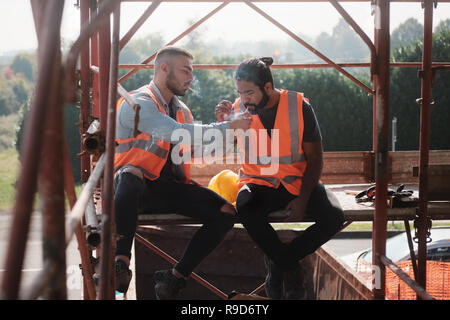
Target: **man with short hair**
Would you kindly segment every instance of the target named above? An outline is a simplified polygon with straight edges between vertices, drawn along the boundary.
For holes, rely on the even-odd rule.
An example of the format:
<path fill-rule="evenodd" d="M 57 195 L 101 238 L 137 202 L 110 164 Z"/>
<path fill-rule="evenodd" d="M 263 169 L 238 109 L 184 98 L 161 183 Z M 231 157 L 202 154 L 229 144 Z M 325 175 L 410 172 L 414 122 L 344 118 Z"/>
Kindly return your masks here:
<path fill-rule="evenodd" d="M 184 96 L 189 88 L 193 78 L 192 55 L 186 50 L 176 47 L 165 47 L 159 51 L 156 57 L 154 78 L 150 83 L 132 92 L 132 96 L 141 107 L 135 137 L 135 111 L 122 97 L 117 104 L 117 114 L 116 147 L 114 163 L 115 169 L 115 212 L 116 232 L 120 236 L 116 248 L 116 290 L 126 293 L 132 276 L 129 267 L 132 244 L 137 224 L 137 216 L 139 212 L 176 213 L 204 221 L 204 225 L 197 231 L 188 245 L 181 259 L 172 269 L 155 272 L 155 291 L 158 299 L 173 299 L 185 285 L 185 281 L 196 267 L 212 250 L 218 246 L 235 222 L 235 210 L 233 206 L 213 191 L 198 185 L 190 179 L 190 164 L 185 162 L 179 163 L 179 154 L 171 149 L 185 153 L 190 151 L 190 146 L 183 145 L 180 150 L 173 147 L 178 146 L 179 136 L 173 134 L 176 130 L 185 132 L 191 139 L 191 145 L 212 142 L 204 141 L 202 135 L 194 134 L 198 130 L 216 129 L 225 134 L 226 129 L 248 129 L 251 119 L 244 116 L 236 120 L 206 125 L 194 124 L 191 112 L 176 96 Z"/>
<path fill-rule="evenodd" d="M 329 240 L 343 225 L 343 212 L 335 195 L 319 182 L 323 165 L 322 137 L 313 109 L 302 93 L 275 88 L 269 66 L 273 63 L 272 57 L 260 59 L 248 59 L 240 64 L 235 74 L 236 87 L 240 97 L 233 103 L 223 100 L 216 108 L 216 119 L 221 121 L 245 110 L 251 113 L 252 120 L 248 134 L 238 137 L 240 152 L 244 153 L 244 161 L 239 172 L 238 186 L 239 190 L 236 203 L 238 217 L 252 238 L 265 254 L 265 260 L 268 271 L 265 286 L 268 297 L 275 299 L 305 299 L 306 293 L 303 282 L 303 273 L 299 261 Z M 269 212 L 284 210 L 290 210 L 290 214 L 285 221 L 302 221 L 305 215 L 316 222 L 306 230 L 289 243 L 283 243 L 268 221 Z M 271 166 L 277 169 L 270 171 L 266 170 Z"/>

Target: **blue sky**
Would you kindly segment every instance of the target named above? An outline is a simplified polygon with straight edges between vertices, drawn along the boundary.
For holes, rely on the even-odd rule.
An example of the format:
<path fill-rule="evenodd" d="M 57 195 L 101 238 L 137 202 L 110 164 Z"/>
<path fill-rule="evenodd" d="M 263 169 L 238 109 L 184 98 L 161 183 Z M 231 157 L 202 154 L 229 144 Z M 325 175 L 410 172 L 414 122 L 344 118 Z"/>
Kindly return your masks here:
<path fill-rule="evenodd" d="M 227 42 L 269 39 L 285 39 L 289 37 L 243 3 L 231 3 L 208 20 L 198 30 L 204 40 L 215 40 L 220 39 Z M 331 4 L 325 3 L 256 3 L 257 6 L 271 15 L 288 28 L 298 34 L 314 37 L 323 32 L 330 33 L 339 20 L 340 16 Z M 37 45 L 33 19 L 29 0 L 0 0 L 0 54 L 10 51 L 35 49 Z M 186 29 L 189 22 L 196 21 L 221 3 L 215 2 L 210 3 L 162 3 L 140 30 L 134 37 L 138 38 L 156 31 L 162 34 L 166 40 L 170 40 Z M 391 31 L 408 18 L 414 17 L 423 23 L 423 11 L 419 2 L 415 3 L 391 3 Z M 373 38 L 373 18 L 369 2 L 365 3 L 342 3 L 342 5 L 369 36 Z M 62 29 L 62 36 L 68 44 L 75 39 L 79 32 L 79 10 L 74 7 L 75 0 L 66 0 Z M 122 35 L 129 29 L 150 3 L 142 2 L 127 2 L 122 4 L 122 16 L 121 31 Z M 450 18 L 450 3 L 439 3 L 434 15 L 434 26 L 444 19 Z"/>

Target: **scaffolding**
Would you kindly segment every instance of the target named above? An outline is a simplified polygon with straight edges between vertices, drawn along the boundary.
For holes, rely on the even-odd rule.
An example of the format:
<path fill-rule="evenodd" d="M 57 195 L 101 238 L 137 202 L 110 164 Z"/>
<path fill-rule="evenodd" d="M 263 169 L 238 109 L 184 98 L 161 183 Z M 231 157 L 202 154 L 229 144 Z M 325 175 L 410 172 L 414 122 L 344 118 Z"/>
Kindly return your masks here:
<path fill-rule="evenodd" d="M 47 1 L 31 0 L 38 42 L 38 74 L 28 123 L 24 135 L 22 168 L 17 186 L 17 194 L 0 295 L 1 299 L 38 298 L 45 289 L 45 299 L 65 299 L 65 250 L 72 237 L 76 237 L 81 256 L 85 299 L 114 299 L 113 249 L 115 241 L 113 199 L 113 161 L 114 157 L 116 101 L 117 92 L 125 96 L 120 83 L 141 69 L 154 67 L 149 63 L 155 58 L 156 52 L 137 65 L 119 65 L 119 52 L 162 2 L 219 2 L 218 6 L 167 44 L 172 45 L 187 35 L 231 2 L 243 3 L 323 60 L 324 64 L 297 64 L 275 65 L 271 68 L 333 68 L 373 96 L 373 147 L 376 188 L 375 213 L 373 217 L 373 266 L 379 268 L 381 286 L 373 288 L 373 298 L 385 299 L 386 267 L 397 270 L 393 262 L 386 258 L 388 166 L 390 67 L 420 67 L 421 87 L 419 174 L 419 204 L 415 220 L 418 232 L 418 260 L 416 281 L 405 280 L 415 289 L 419 299 L 431 298 L 424 290 L 426 282 L 426 254 L 427 232 L 431 222 L 427 204 L 431 90 L 433 75 L 437 71 L 450 69 L 450 63 L 433 63 L 431 58 L 433 8 L 439 2 L 431 0 L 421 1 L 424 13 L 423 61 L 412 63 L 390 63 L 390 2 L 386 0 L 373 0 L 375 20 L 374 43 L 336 0 L 328 0 L 370 49 L 370 63 L 337 64 L 257 6 L 258 2 L 270 1 L 228 0 L 224 1 L 204 0 L 154 0 L 121 40 L 119 36 L 120 16 L 120 4 L 130 0 L 78 0 L 80 11 L 80 33 L 63 62 L 60 46 L 60 32 L 64 1 Z M 69 103 L 76 103 L 78 90 L 81 109 L 80 134 L 84 135 L 90 130 L 91 114 L 100 121 L 95 135 L 95 155 L 82 143 L 81 162 L 81 179 L 84 187 L 77 200 L 63 128 L 63 107 Z M 29 291 L 19 295 L 19 288 L 34 196 L 37 191 L 38 177 L 43 214 L 44 268 Z M 100 278 L 98 295 L 93 280 L 93 269 L 83 228 L 91 199 L 99 181 L 101 185 L 102 211 Z M 369 68 L 373 87 L 369 87 L 344 69 L 355 66 Z M 193 65 L 198 69 L 217 69 L 234 68 L 234 65 Z M 65 220 L 65 193 L 71 208 L 69 219 Z M 130 68 L 130 72 L 118 79 L 118 68 Z M 322 0 L 287 0 L 276 2 L 318 2 Z"/>

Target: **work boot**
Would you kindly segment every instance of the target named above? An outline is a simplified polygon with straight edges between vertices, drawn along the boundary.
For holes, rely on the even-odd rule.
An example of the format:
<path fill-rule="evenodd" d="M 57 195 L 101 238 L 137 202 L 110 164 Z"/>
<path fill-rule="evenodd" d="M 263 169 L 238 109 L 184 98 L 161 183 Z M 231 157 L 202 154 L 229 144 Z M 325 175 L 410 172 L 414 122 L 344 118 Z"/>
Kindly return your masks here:
<path fill-rule="evenodd" d="M 287 300 L 306 300 L 307 296 L 306 285 L 306 278 L 304 269 L 303 269 L 300 264 L 298 266 L 291 270 L 285 272 L 284 275 L 285 292 Z"/>
<path fill-rule="evenodd" d="M 265 255 L 264 258 L 265 264 L 267 271 L 265 282 L 265 291 L 267 296 L 271 299 L 279 300 L 283 298 L 283 270 L 276 265 L 269 257 Z"/>
<path fill-rule="evenodd" d="M 155 284 L 155 288 L 156 298 L 159 300 L 163 300 L 174 299 L 179 292 L 186 286 L 186 280 L 183 278 L 179 278 L 174 275 L 173 274 L 171 269 L 165 270 L 156 271 L 154 275 Z"/>
<path fill-rule="evenodd" d="M 126 293 L 130 284 L 132 276 L 132 271 L 131 271 L 126 263 L 120 259 L 119 259 L 115 261 L 116 281 L 116 291 L 120 292 L 121 293 Z"/>

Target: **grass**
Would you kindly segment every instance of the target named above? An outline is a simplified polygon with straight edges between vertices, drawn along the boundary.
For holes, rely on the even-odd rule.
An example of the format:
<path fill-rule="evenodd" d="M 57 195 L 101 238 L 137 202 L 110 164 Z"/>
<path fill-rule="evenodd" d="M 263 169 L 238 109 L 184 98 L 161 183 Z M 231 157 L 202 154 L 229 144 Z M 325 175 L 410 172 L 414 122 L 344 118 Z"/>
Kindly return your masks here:
<path fill-rule="evenodd" d="M 19 114 L 11 114 L 7 116 L 0 116 L 0 152 L 14 148 L 14 144 L 16 139 L 16 132 L 18 123 L 20 118 Z"/>
<path fill-rule="evenodd" d="M 17 180 L 19 176 L 20 167 L 20 163 L 18 157 L 18 152 L 14 149 L 9 149 L 0 151 L 0 210 L 4 211 L 7 210 L 11 210 L 14 205 L 16 190 L 15 185 Z M 78 197 L 81 191 L 81 185 L 76 185 L 75 190 Z M 39 198 L 40 197 L 36 196 L 35 207 L 39 207 Z"/>
<path fill-rule="evenodd" d="M 8 149 L 6 150 L 0 151 L 0 210 L 7 210 L 12 208 L 14 202 L 16 190 L 15 187 L 20 168 L 20 165 L 18 157 L 18 152 L 14 149 Z"/>

